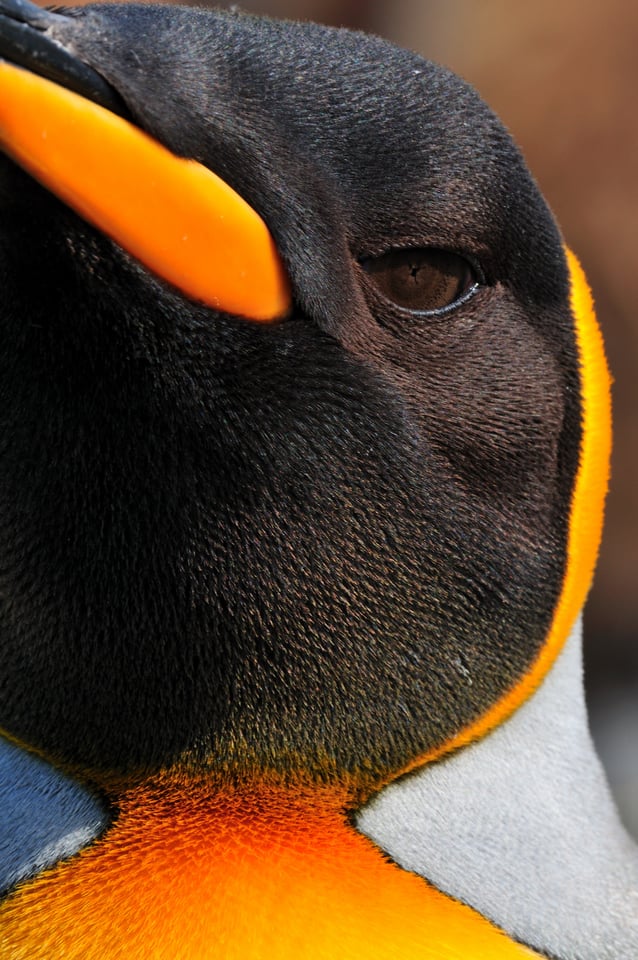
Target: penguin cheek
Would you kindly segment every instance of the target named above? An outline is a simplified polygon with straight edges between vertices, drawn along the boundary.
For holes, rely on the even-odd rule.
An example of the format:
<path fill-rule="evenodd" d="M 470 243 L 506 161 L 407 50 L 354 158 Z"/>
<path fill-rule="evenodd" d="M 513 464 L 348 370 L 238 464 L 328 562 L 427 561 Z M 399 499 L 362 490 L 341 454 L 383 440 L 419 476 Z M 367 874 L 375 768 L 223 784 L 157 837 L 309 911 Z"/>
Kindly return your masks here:
<path fill-rule="evenodd" d="M 560 447 L 564 416 L 565 371 L 540 330 L 546 325 L 566 325 L 565 316 L 530 315 L 504 287 L 481 288 L 467 304 L 441 318 L 387 318 L 384 324 L 369 325 L 367 346 L 357 352 L 384 378 L 405 409 L 407 421 L 415 425 L 422 440 L 442 461 L 441 483 L 472 490 L 473 496 L 487 507 L 499 509 L 504 500 L 518 513 L 519 529 L 529 531 L 553 517 L 559 482 Z"/>
<path fill-rule="evenodd" d="M 509 504 L 518 505 L 521 523 L 528 528 L 552 515 L 555 493 L 551 491 L 557 480 L 559 439 L 563 422 L 562 383 L 553 360 L 523 349 L 520 359 L 525 366 L 517 373 L 503 354 L 492 354 L 492 361 L 484 365 L 469 354 L 455 371 L 457 375 L 451 379 L 449 392 L 439 398 L 437 413 L 444 425 L 435 438 L 441 451 L 447 456 L 455 472 L 464 477 L 475 492 L 483 492 L 487 499 L 498 502 L 505 490 Z"/>

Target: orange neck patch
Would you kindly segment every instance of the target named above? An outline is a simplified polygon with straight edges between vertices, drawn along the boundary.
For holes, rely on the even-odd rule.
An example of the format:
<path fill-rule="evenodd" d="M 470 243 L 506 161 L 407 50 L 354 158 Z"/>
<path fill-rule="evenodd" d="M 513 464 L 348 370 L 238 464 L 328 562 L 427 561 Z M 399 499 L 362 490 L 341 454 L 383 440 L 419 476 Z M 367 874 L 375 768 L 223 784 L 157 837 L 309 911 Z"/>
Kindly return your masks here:
<path fill-rule="evenodd" d="M 119 819 L 101 841 L 19 889 L 0 908 L 0 956 L 17 960 L 205 960 L 398 960 L 480 960 L 528 960 L 539 955 L 513 941 L 471 909 L 448 898 L 417 877 L 389 863 L 373 844 L 349 826 L 338 797 L 322 791 L 300 795 L 265 787 L 260 794 L 210 794 L 199 788 L 168 784 L 158 790 L 147 786 L 130 791 L 121 798 Z"/>

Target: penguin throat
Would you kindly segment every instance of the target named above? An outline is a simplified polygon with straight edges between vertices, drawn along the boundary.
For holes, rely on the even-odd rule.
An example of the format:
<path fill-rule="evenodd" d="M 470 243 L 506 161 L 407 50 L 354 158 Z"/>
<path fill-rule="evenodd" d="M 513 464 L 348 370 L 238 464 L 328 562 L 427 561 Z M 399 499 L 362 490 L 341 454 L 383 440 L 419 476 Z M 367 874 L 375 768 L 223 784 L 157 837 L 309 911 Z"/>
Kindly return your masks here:
<path fill-rule="evenodd" d="M 265 787 L 261 793 L 208 793 L 180 785 L 171 789 L 144 786 L 121 797 L 119 817 L 111 828 L 97 843 L 18 889 L 0 910 L 3 945 L 13 960 L 98 960 L 157 958 L 200 960 L 213 957 L 228 960 L 294 960 L 327 960 L 336 956 L 357 960 L 409 958 L 463 958 L 489 956 L 495 960 L 521 960 L 539 955 L 516 943 L 474 911 L 445 896 L 424 881 L 389 862 L 377 848 L 351 826 L 338 796 L 323 789 L 311 795 Z"/>

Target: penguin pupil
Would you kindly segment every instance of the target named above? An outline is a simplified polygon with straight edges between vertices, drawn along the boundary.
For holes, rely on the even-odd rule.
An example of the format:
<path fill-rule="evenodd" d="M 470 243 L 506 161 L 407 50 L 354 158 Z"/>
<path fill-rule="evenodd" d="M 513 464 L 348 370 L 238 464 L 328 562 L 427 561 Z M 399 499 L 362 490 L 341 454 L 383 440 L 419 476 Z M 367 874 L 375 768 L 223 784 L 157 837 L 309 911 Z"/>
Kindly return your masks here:
<path fill-rule="evenodd" d="M 385 298 L 401 308 L 416 312 L 436 313 L 451 307 L 469 295 L 477 285 L 476 273 L 471 265 L 464 257 L 448 251 L 431 248 L 408 248 L 392 250 L 378 257 L 364 260 L 362 265 L 377 289 Z"/>

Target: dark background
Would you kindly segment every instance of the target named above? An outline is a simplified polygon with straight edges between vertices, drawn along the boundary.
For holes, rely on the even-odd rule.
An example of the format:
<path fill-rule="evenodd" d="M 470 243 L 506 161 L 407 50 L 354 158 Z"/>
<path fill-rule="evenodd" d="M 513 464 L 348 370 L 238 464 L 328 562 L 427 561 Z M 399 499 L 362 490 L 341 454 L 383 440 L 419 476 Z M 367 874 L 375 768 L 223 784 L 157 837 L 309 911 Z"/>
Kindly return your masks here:
<path fill-rule="evenodd" d="M 252 12 L 343 25 L 373 31 L 450 67 L 474 84 L 510 128 L 559 220 L 568 243 L 579 254 L 593 287 L 614 376 L 615 447 L 605 535 L 596 579 L 586 612 L 586 672 L 594 735 L 609 774 L 626 824 L 638 836 L 638 496 L 634 479 L 638 471 L 637 417 L 638 329 L 636 286 L 638 282 L 638 130 L 636 99 L 638 84 L 638 6 L 627 0 L 536 0 L 532 5 L 502 0 L 347 0 L 246 0 L 238 6 Z"/>

